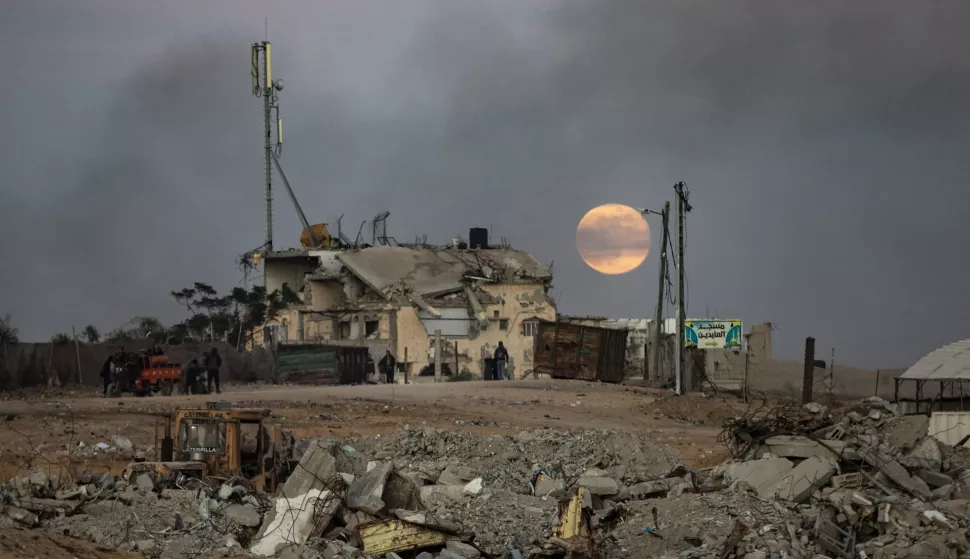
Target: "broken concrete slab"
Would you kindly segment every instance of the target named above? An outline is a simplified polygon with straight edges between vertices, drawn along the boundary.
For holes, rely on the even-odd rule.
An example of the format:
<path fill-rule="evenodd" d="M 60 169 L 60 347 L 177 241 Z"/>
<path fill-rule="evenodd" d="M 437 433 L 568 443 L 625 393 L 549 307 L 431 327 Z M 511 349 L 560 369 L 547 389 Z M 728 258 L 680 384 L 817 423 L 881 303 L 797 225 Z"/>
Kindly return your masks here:
<path fill-rule="evenodd" d="M 758 490 L 759 495 L 763 498 L 777 498 L 797 503 L 803 502 L 809 498 L 813 492 L 828 482 L 836 472 L 836 465 L 831 459 L 812 457 L 805 460 L 783 475 L 777 481 Z"/>
<path fill-rule="evenodd" d="M 871 447 L 867 447 L 860 450 L 866 463 L 878 470 L 894 483 L 907 491 L 911 494 L 926 499 L 930 499 L 930 491 L 928 485 L 923 480 L 910 476 L 904 467 L 898 462 L 887 455 Z"/>
<path fill-rule="evenodd" d="M 926 482 L 929 486 L 934 489 L 953 484 L 954 482 L 953 478 L 937 471 L 925 470 L 919 470 L 914 474 L 919 478 Z"/>
<path fill-rule="evenodd" d="M 732 485 L 738 482 L 743 482 L 758 491 L 771 487 L 782 477 L 793 469 L 793 463 L 785 458 L 773 457 L 767 457 L 735 464 L 727 468 L 724 473 L 724 479 L 727 484 Z"/>
<path fill-rule="evenodd" d="M 482 493 L 483 489 L 483 482 L 482 478 L 476 478 L 466 484 L 463 488 L 463 492 L 468 495 L 472 496 L 476 496 Z"/>
<path fill-rule="evenodd" d="M 145 473 L 138 476 L 135 481 L 137 488 L 142 491 L 147 492 L 154 491 L 155 487 L 154 481 L 148 473 Z"/>
<path fill-rule="evenodd" d="M 446 544 L 446 550 L 458 555 L 460 557 L 464 559 L 479 559 L 482 555 L 480 551 L 475 547 L 460 541 L 450 540 Z"/>
<path fill-rule="evenodd" d="M 898 450 L 905 451 L 914 448 L 920 440 L 927 435 L 930 419 L 924 414 L 917 415 L 909 415 L 897 418 L 884 428 L 882 432 L 885 439 Z"/>
<path fill-rule="evenodd" d="M 938 441 L 933 438 L 925 438 L 903 457 L 899 459 L 899 463 L 909 468 L 916 468 L 928 470 L 940 470 L 942 465 L 942 454 L 940 450 Z"/>
<path fill-rule="evenodd" d="M 284 497 L 291 499 L 296 498 L 307 493 L 311 490 L 321 491 L 326 489 L 337 472 L 337 461 L 331 453 L 330 446 L 325 444 L 320 440 L 313 440 L 309 445 L 296 467 L 284 484 L 281 492 Z"/>
<path fill-rule="evenodd" d="M 593 477 L 583 476 L 578 479 L 577 485 L 586 487 L 592 495 L 599 496 L 611 496 L 616 495 L 619 491 L 619 486 L 615 479 L 604 477 Z"/>
<path fill-rule="evenodd" d="M 458 534 L 462 532 L 462 526 L 450 520 L 443 519 L 434 514 L 427 512 L 398 509 L 393 511 L 393 514 L 399 519 L 409 523 L 414 524 L 450 534 Z"/>
<path fill-rule="evenodd" d="M 412 509 L 417 508 L 420 504 L 420 496 L 417 486 L 411 478 L 402 475 L 395 471 L 392 471 L 386 480 L 383 493 L 381 498 L 384 502 L 385 506 L 388 510 L 399 509 Z"/>
<path fill-rule="evenodd" d="M 419 488 L 420 501 L 427 507 L 430 507 L 437 503 L 463 502 L 465 495 L 461 486 L 433 485 Z"/>
<path fill-rule="evenodd" d="M 393 468 L 393 463 L 385 462 L 373 468 L 364 474 L 357 477 L 347 490 L 346 501 L 348 508 L 365 512 L 369 514 L 375 515 L 385 508 L 385 503 L 382 498 L 386 482 Z"/>
<path fill-rule="evenodd" d="M 327 490 L 311 489 L 304 494 L 292 498 L 280 497 L 274 500 L 274 509 L 267 513 L 255 539 L 255 543 L 250 549 L 251 553 L 265 557 L 272 557 L 276 552 L 277 547 L 289 544 L 303 545 L 313 532 L 324 530 L 340 506 L 340 501 Z"/>
<path fill-rule="evenodd" d="M 262 520 L 261 514 L 255 509 L 246 505 L 236 504 L 231 504 L 221 509 L 223 516 L 237 525 L 249 527 L 259 527 Z"/>
<path fill-rule="evenodd" d="M 534 492 L 536 496 L 544 497 L 548 496 L 556 499 L 561 498 L 564 494 L 565 489 L 563 480 L 559 479 L 543 478 L 536 481 Z"/>
<path fill-rule="evenodd" d="M 795 458 L 804 459 L 814 457 L 836 459 L 837 455 L 832 451 L 817 442 L 806 437 L 796 436 L 774 436 L 766 439 L 763 444 L 767 451 L 776 456 L 786 458 Z"/>
<path fill-rule="evenodd" d="M 468 483 L 468 481 L 446 469 L 439 476 L 437 480 L 437 484 L 442 485 L 463 486 Z"/>

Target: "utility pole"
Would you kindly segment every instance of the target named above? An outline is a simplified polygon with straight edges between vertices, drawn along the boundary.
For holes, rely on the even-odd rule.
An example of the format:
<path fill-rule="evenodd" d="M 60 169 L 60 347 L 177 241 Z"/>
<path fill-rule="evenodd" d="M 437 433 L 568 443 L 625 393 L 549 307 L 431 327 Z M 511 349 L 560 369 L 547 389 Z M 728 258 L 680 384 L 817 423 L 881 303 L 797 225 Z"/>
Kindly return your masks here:
<path fill-rule="evenodd" d="M 442 360 L 443 362 L 441 331 L 439 328 L 434 331 L 434 360 L 435 358 L 434 367 L 434 378 L 435 382 L 441 382 L 442 372 Z"/>
<path fill-rule="evenodd" d="M 813 396 L 814 374 L 815 362 L 815 339 L 812 337 L 807 337 L 805 341 L 804 363 L 802 387 L 802 404 L 806 404 L 812 402 Z"/>
<path fill-rule="evenodd" d="M 658 296 L 655 317 L 654 347 L 652 379 L 657 380 L 661 378 L 660 374 L 661 370 L 661 342 L 664 338 L 662 333 L 663 325 L 663 321 L 662 313 L 664 302 L 664 292 L 666 273 L 669 216 L 670 208 L 670 201 L 665 203 L 662 213 L 662 227 L 661 247 L 658 286 Z"/>
<path fill-rule="evenodd" d="M 678 182 L 673 186 L 677 197 L 677 257 L 676 261 L 678 278 L 677 279 L 677 347 L 675 351 L 675 366 L 676 392 L 681 395 L 692 390 L 691 379 L 686 377 L 684 364 L 685 358 L 685 307 L 684 303 L 685 293 L 685 282 L 684 259 L 685 247 L 684 242 L 685 214 L 691 210 L 684 182 Z"/>
<path fill-rule="evenodd" d="M 264 120 L 265 191 L 266 211 L 266 224 L 267 228 L 265 250 L 273 251 L 272 177 L 272 162 L 274 146 L 272 140 L 272 112 L 276 110 L 277 137 L 276 144 L 277 153 L 281 149 L 282 141 L 282 122 L 279 118 L 279 108 L 277 92 L 283 90 L 283 83 L 281 79 L 273 81 L 271 63 L 271 43 L 267 40 L 251 45 L 253 95 L 263 98 Z"/>

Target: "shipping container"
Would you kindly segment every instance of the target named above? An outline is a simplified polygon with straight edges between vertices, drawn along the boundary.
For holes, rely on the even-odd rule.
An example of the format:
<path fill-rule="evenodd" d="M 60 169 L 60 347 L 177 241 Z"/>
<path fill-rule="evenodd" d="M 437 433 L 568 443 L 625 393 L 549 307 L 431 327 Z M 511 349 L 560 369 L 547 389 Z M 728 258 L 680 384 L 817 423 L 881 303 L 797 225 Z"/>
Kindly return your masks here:
<path fill-rule="evenodd" d="M 560 378 L 617 383 L 623 382 L 626 362 L 627 331 L 560 322 L 540 321 L 535 339 L 534 356 L 534 373 L 550 375 L 554 378 Z"/>
<path fill-rule="evenodd" d="M 369 356 L 368 349 L 364 347 L 298 343 L 280 343 L 277 347 L 275 363 L 277 378 L 283 381 L 302 384 L 363 384 L 366 380 L 366 373 Z"/>

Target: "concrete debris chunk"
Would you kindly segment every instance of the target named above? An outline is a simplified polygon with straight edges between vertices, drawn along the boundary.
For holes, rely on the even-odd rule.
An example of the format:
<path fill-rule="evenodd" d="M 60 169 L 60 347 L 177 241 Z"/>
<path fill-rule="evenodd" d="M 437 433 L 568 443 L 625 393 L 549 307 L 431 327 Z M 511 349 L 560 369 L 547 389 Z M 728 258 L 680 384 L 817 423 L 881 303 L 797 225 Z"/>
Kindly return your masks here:
<path fill-rule="evenodd" d="M 464 559 L 479 559 L 482 555 L 480 551 L 474 547 L 460 541 L 450 540 L 446 544 L 446 550 L 454 553 Z"/>
<path fill-rule="evenodd" d="M 131 441 L 127 438 L 119 435 L 112 436 L 112 442 L 116 448 L 122 451 L 133 451 L 133 445 Z"/>
<path fill-rule="evenodd" d="M 536 496 L 544 497 L 546 496 L 558 499 L 564 495 L 565 487 L 562 479 L 543 478 L 536 481 L 534 492 Z"/>
<path fill-rule="evenodd" d="M 417 508 L 420 504 L 420 496 L 418 488 L 411 478 L 402 475 L 396 471 L 392 471 L 386 481 L 381 499 L 384 501 L 385 506 L 388 510 L 399 509 L 410 509 Z"/>
<path fill-rule="evenodd" d="M 798 503 L 806 501 L 814 491 L 827 483 L 836 471 L 835 463 L 825 458 L 812 457 L 803 461 L 772 484 L 767 484 L 757 492 L 764 498 L 777 498 Z"/>
<path fill-rule="evenodd" d="M 255 509 L 246 505 L 236 504 L 231 504 L 221 509 L 222 515 L 232 522 L 238 525 L 248 527 L 259 527 L 262 519 L 260 513 Z"/>
<path fill-rule="evenodd" d="M 347 490 L 346 503 L 350 509 L 362 511 L 370 514 L 375 515 L 385 508 L 385 503 L 382 499 L 386 482 L 393 467 L 392 462 L 385 462 L 371 469 L 363 475 L 356 478 Z"/>
<path fill-rule="evenodd" d="M 331 448 L 320 440 L 314 440 L 309 445 L 296 467 L 287 479 L 282 488 L 282 495 L 288 498 L 296 498 L 313 490 L 321 491 L 327 489 L 337 471 L 337 460 L 331 453 Z"/>
<path fill-rule="evenodd" d="M 619 486 L 615 479 L 604 477 L 591 477 L 583 476 L 578 479 L 577 485 L 586 487 L 592 495 L 599 496 L 611 496 L 616 495 L 619 491 Z"/>
<path fill-rule="evenodd" d="M 150 474 L 146 473 L 139 475 L 136 479 L 136 486 L 141 490 L 145 492 L 149 492 L 154 491 L 155 487 L 155 483 Z"/>
<path fill-rule="evenodd" d="M 447 504 L 464 501 L 465 494 L 462 487 L 458 486 L 436 485 L 432 485 L 419 488 L 420 500 L 427 507 L 432 507 L 438 504 Z"/>
<path fill-rule="evenodd" d="M 450 534 L 458 534 L 462 532 L 462 527 L 458 524 L 450 520 L 444 519 L 432 513 L 397 509 L 392 512 L 397 518 L 410 524 L 414 524 Z"/>
<path fill-rule="evenodd" d="M 904 467 L 898 462 L 887 455 L 873 448 L 866 448 L 861 450 L 862 455 L 865 462 L 885 475 L 894 483 L 914 495 L 924 499 L 930 499 L 930 491 L 928 485 L 923 480 L 910 476 Z"/>
<path fill-rule="evenodd" d="M 482 478 L 476 478 L 466 484 L 463 488 L 463 492 L 468 495 L 472 496 L 476 496 L 480 494 L 483 490 L 483 482 Z"/>
<path fill-rule="evenodd" d="M 899 460 L 900 464 L 913 469 L 921 469 L 939 471 L 942 465 L 942 454 L 940 450 L 938 440 L 927 436 L 910 451 Z"/>
<path fill-rule="evenodd" d="M 772 488 L 774 484 L 794 467 L 791 461 L 784 458 L 772 457 L 758 459 L 731 465 L 724 473 L 725 483 L 732 484 L 739 482 L 744 482 L 758 492 Z"/>
<path fill-rule="evenodd" d="M 836 460 L 838 457 L 833 451 L 806 437 L 796 436 L 777 436 L 770 437 L 764 441 L 764 445 L 768 451 L 773 455 L 785 458 L 794 458 L 803 459 L 815 457 Z"/>
<path fill-rule="evenodd" d="M 274 501 L 274 509 L 267 513 L 256 536 L 255 543 L 250 549 L 251 553 L 265 557 L 273 556 L 278 546 L 290 544 L 303 545 L 314 530 L 323 530 L 330 522 L 340 505 L 339 499 L 333 498 L 328 490 L 310 489 L 305 494 L 291 498 L 279 497 Z"/>

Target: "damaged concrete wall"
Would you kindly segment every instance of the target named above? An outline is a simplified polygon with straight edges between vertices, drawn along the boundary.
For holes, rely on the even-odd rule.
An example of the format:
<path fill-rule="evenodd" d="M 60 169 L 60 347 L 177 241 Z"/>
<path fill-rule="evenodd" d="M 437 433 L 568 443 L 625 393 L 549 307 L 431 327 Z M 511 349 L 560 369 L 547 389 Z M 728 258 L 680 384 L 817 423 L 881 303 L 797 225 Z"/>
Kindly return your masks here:
<path fill-rule="evenodd" d="M 492 354 L 501 340 L 509 352 L 512 369 L 517 379 L 530 371 L 533 359 L 534 334 L 522 324 L 530 319 L 556 320 L 556 309 L 546 294 L 544 286 L 533 284 L 483 284 L 482 306 L 489 325 L 484 330 L 473 328 L 473 335 L 468 338 L 446 339 L 444 356 L 450 368 L 454 369 L 454 344 L 458 344 L 458 367 L 478 375 L 483 373 L 484 358 Z M 413 307 L 404 307 L 397 312 L 397 357 L 403 361 L 406 348 L 411 371 L 415 374 L 431 363 L 430 352 L 434 344 L 433 334 L 429 335 L 418 315 L 418 310 Z"/>
<path fill-rule="evenodd" d="M 265 260 L 264 271 L 264 284 L 268 293 L 281 289 L 283 284 L 288 284 L 289 288 L 295 292 L 299 292 L 304 284 L 306 275 L 315 271 L 319 265 L 318 259 L 311 257 L 301 258 L 273 258 Z"/>
<path fill-rule="evenodd" d="M 333 308 L 344 304 L 348 301 L 343 284 L 338 280 L 312 280 L 308 282 L 310 289 L 310 296 L 308 300 L 305 300 L 310 310 L 324 310 Z"/>

